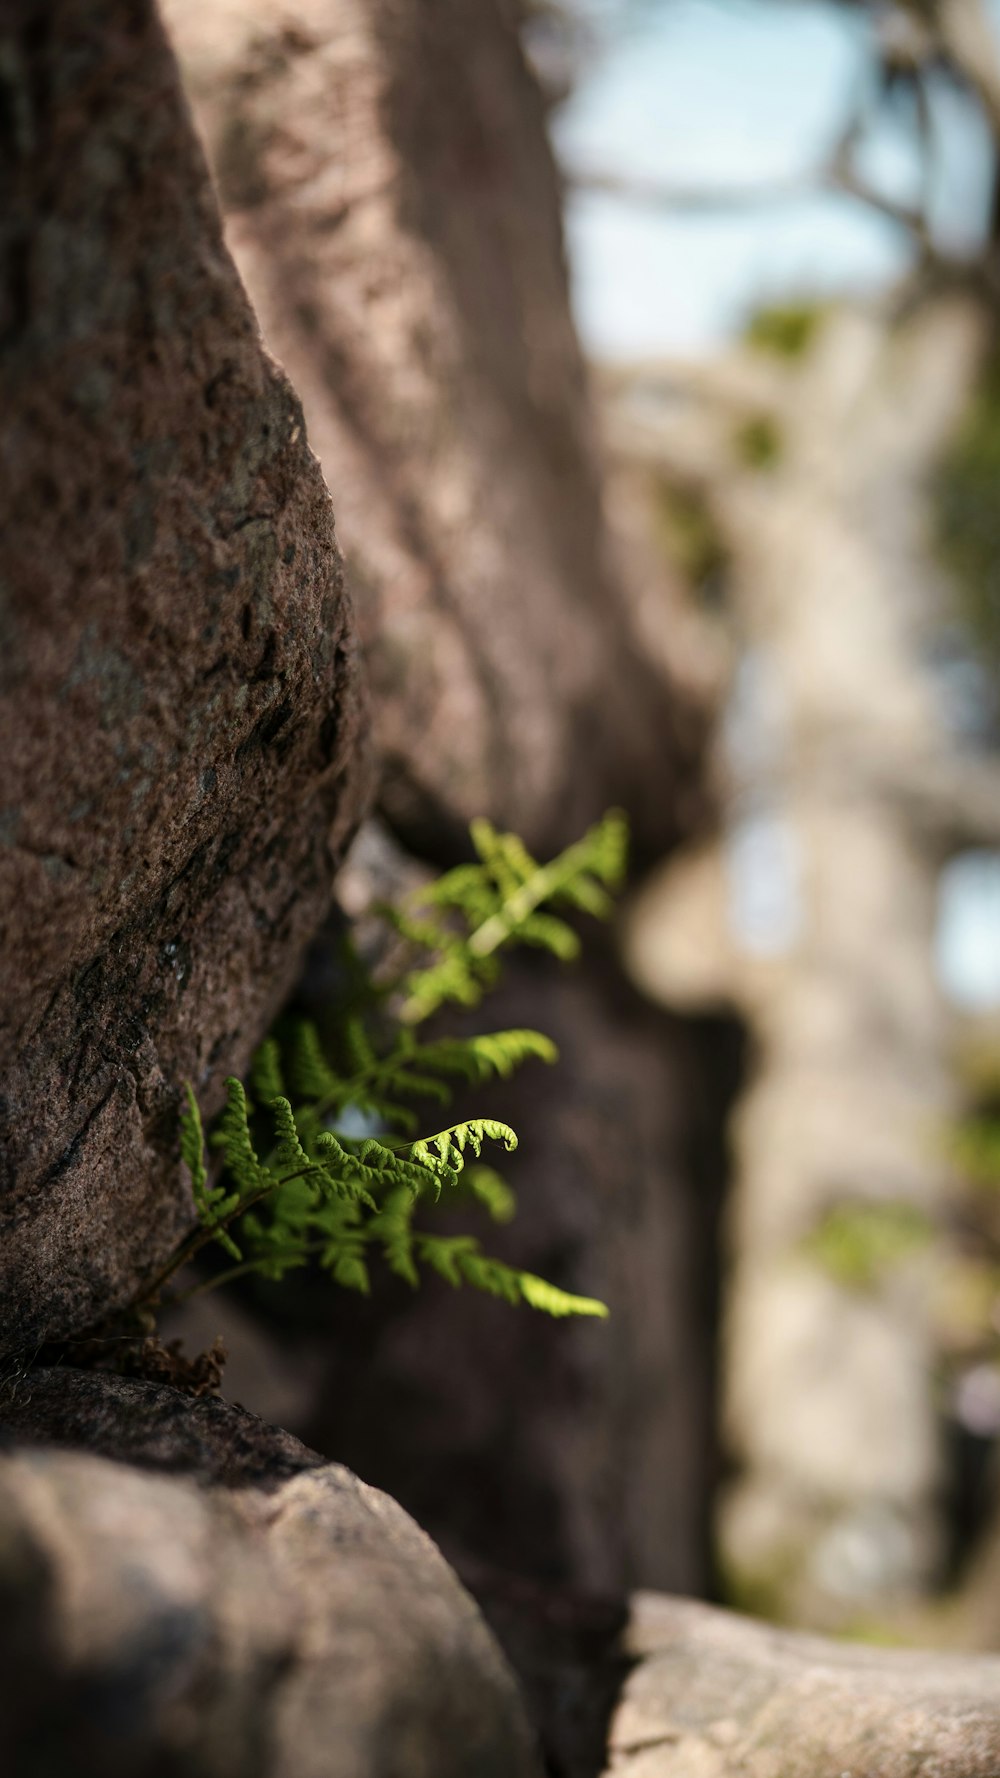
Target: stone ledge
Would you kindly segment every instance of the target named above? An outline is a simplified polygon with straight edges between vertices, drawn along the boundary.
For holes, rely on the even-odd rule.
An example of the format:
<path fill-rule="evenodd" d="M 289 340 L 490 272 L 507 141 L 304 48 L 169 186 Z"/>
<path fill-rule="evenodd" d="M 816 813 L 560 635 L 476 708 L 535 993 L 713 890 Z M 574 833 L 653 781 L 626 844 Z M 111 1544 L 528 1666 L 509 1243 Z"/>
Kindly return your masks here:
<path fill-rule="evenodd" d="M 690 1601 L 642 1592 L 633 1599 L 627 1644 L 636 1664 L 625 1685 L 611 1724 L 607 1773 L 615 1778 L 996 1778 L 1000 1770 L 1000 1658 L 882 1649 L 790 1632 Z"/>

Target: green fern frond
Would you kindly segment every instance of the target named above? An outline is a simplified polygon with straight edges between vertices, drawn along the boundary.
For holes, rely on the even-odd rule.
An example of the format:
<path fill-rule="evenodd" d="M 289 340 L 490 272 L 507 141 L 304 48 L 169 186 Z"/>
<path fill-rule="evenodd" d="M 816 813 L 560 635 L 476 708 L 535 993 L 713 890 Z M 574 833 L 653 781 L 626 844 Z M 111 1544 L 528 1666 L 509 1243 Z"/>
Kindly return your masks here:
<path fill-rule="evenodd" d="M 270 1158 L 270 1168 L 279 1184 L 284 1183 L 291 1177 L 307 1178 L 323 1171 L 309 1155 L 304 1147 L 290 1102 L 284 1096 L 276 1096 L 268 1106 L 274 1122 L 277 1145 Z"/>
<path fill-rule="evenodd" d="M 226 1079 L 227 1101 L 218 1129 L 218 1145 L 222 1152 L 227 1169 L 238 1187 L 241 1198 L 247 1198 L 267 1188 L 270 1182 L 266 1167 L 261 1162 L 256 1153 L 249 1127 L 249 1114 L 246 1094 L 240 1081 L 234 1077 Z"/>
<path fill-rule="evenodd" d="M 428 959 L 408 972 L 403 981 L 404 998 L 400 1015 L 404 1023 L 415 1026 L 448 1001 L 474 1006 L 496 978 L 496 952 L 516 942 L 543 946 L 565 961 L 577 955 L 580 944 L 573 929 L 549 910 L 561 905 L 603 917 L 611 911 L 609 892 L 620 884 L 625 870 L 627 831 L 623 815 L 613 810 L 576 843 L 545 866 L 536 862 L 516 835 L 499 833 L 488 821 L 474 822 L 470 833 L 480 862 L 459 867 L 412 895 L 408 908 L 390 914 L 395 929 Z"/>
<path fill-rule="evenodd" d="M 349 1245 L 343 1243 L 331 1245 L 324 1257 L 324 1264 L 336 1284 L 364 1295 L 370 1294 L 370 1276 L 364 1251 L 363 1236 L 359 1233 L 354 1243 Z"/>
<path fill-rule="evenodd" d="M 516 1276 L 521 1296 L 528 1306 L 554 1317 L 589 1317 L 607 1320 L 609 1313 L 607 1305 L 597 1299 L 565 1292 L 542 1278 L 524 1271 L 517 1271 Z"/>
<path fill-rule="evenodd" d="M 481 1034 L 463 1039 L 442 1039 L 413 1050 L 423 1067 L 480 1084 L 492 1077 L 509 1078 L 522 1062 L 535 1057 L 552 1065 L 558 1058 L 558 1051 L 551 1039 L 539 1032 L 528 1029 L 512 1029 Z"/>
<path fill-rule="evenodd" d="M 414 1226 L 415 1211 L 444 1190 L 461 1189 L 499 1222 L 514 1215 L 515 1199 L 504 1179 L 478 1159 L 488 1141 L 512 1151 L 518 1141 L 509 1124 L 477 1117 L 419 1139 L 411 1100 L 447 1101 L 457 1081 L 473 1084 L 510 1076 L 525 1060 L 555 1061 L 553 1042 L 535 1030 L 513 1029 L 419 1043 L 413 1029 L 446 1002 L 474 1006 L 498 977 L 501 951 L 516 943 L 539 945 L 566 959 L 578 953 L 577 933 L 554 909 L 606 917 L 625 866 L 625 822 L 614 812 L 548 865 L 536 862 L 518 837 L 477 821 L 471 835 L 476 857 L 423 888 L 401 909 L 381 910 L 411 951 L 405 971 L 394 984 L 356 983 L 338 1024 L 329 1024 L 326 1044 L 312 1021 L 286 1022 L 258 1049 L 250 1071 L 256 1111 L 237 1080 L 227 1081 L 227 1104 L 210 1142 L 222 1158 L 222 1180 L 210 1186 L 198 1103 L 187 1087 L 180 1137 L 200 1226 L 151 1283 L 151 1302 L 172 1270 L 213 1239 L 237 1262 L 223 1277 L 252 1272 L 277 1280 L 313 1260 L 343 1287 L 366 1292 L 373 1257 L 412 1287 L 424 1267 L 447 1279 L 555 1315 L 603 1315 L 604 1307 L 487 1256 L 473 1236 L 437 1236 Z M 258 1151 L 270 1124 L 274 1130 L 270 1148 Z M 232 1237 L 238 1228 L 247 1258 Z"/>
<path fill-rule="evenodd" d="M 415 1199 L 430 1188 L 437 1194 L 440 1187 L 438 1177 L 421 1161 L 414 1161 L 411 1156 L 375 1139 L 368 1139 L 362 1144 L 349 1144 L 345 1138 L 345 1146 L 352 1148 L 359 1155 L 359 1164 L 363 1170 L 363 1176 L 372 1190 L 405 1187 Z M 365 1153 L 364 1162 L 360 1161 L 361 1150 Z"/>
<path fill-rule="evenodd" d="M 181 1113 L 180 1134 L 180 1146 L 181 1156 L 189 1171 L 195 1203 L 200 1209 L 205 1200 L 207 1181 L 207 1172 L 204 1155 L 204 1136 L 199 1107 L 190 1082 L 184 1084 L 185 1103 Z"/>
<path fill-rule="evenodd" d="M 566 881 L 559 890 L 559 901 L 566 903 L 575 909 L 599 919 L 609 919 L 614 911 L 614 899 L 593 876 L 582 876 Z"/>
<path fill-rule="evenodd" d="M 417 949 L 428 951 L 460 951 L 462 939 L 442 919 L 429 915 L 419 916 L 388 904 L 377 904 L 373 911 L 401 937 Z M 430 895 L 430 890 L 417 890 L 411 896 L 411 905 L 417 906 Z M 460 903 L 453 904 L 465 906 L 468 899 L 466 895 Z"/>
<path fill-rule="evenodd" d="M 413 892 L 410 905 L 421 908 L 454 909 L 473 916 L 478 911 L 483 918 L 490 910 L 494 893 L 492 883 L 484 876 L 481 863 L 470 863 L 456 867 L 433 882 Z M 424 933 L 441 928 L 431 926 L 431 916 L 426 916 L 424 924 Z"/>
<path fill-rule="evenodd" d="M 328 1195 L 360 1202 L 374 1211 L 377 1207 L 371 1195 L 364 1165 L 333 1132 L 323 1131 L 316 1139 L 314 1146 L 315 1155 L 320 1164 L 319 1182 L 323 1191 Z"/>
<path fill-rule="evenodd" d="M 426 965 L 407 976 L 404 985 L 406 996 L 400 1015 L 405 1022 L 414 1025 L 423 1022 L 447 1002 L 472 1007 L 477 1004 L 485 990 L 495 982 L 498 972 L 491 959 L 478 962 L 475 966 L 464 950 L 452 946 L 436 963 Z"/>
<path fill-rule="evenodd" d="M 392 1074 L 393 1084 L 396 1090 L 403 1090 L 416 1097 L 434 1099 L 441 1103 L 447 1103 L 451 1096 L 451 1091 L 446 1082 L 433 1075 L 416 1071 L 408 1064 Z"/>
<path fill-rule="evenodd" d="M 588 833 L 579 844 L 582 849 L 583 869 L 599 879 L 607 889 L 616 892 L 623 887 L 627 865 L 628 843 L 628 821 L 621 810 L 610 810 Z M 567 878 L 573 878 L 575 872 L 567 872 Z"/>
<path fill-rule="evenodd" d="M 518 836 L 512 833 L 504 834 L 495 829 L 489 821 L 481 819 L 471 823 L 470 836 L 481 861 L 490 870 L 502 898 L 506 899 L 518 893 L 532 878 L 539 867 Z"/>
<path fill-rule="evenodd" d="M 595 1299 L 571 1294 L 530 1273 L 509 1266 L 484 1254 L 476 1240 L 469 1236 L 443 1237 L 418 1233 L 415 1238 L 415 1246 L 420 1260 L 454 1288 L 468 1284 L 484 1293 L 496 1296 L 514 1306 L 521 1303 L 554 1317 L 582 1316 L 605 1319 L 608 1315 L 607 1306 Z"/>
<path fill-rule="evenodd" d="M 580 941 L 577 935 L 566 922 L 550 914 L 537 913 L 528 916 L 521 924 L 518 935 L 521 942 L 548 950 L 560 960 L 566 962 L 575 960 L 580 951 Z"/>
<path fill-rule="evenodd" d="M 309 1020 L 300 1020 L 294 1025 L 287 1061 L 291 1089 L 298 1100 L 335 1102 L 344 1089 L 344 1082 L 332 1070 L 325 1056 L 316 1026 Z"/>
<path fill-rule="evenodd" d="M 314 1213 L 317 1199 L 315 1186 L 308 1181 L 296 1179 L 284 1183 L 254 1210 L 246 1213 L 241 1220 L 241 1234 L 247 1250 L 251 1269 L 272 1280 L 279 1281 L 289 1272 L 305 1264 L 309 1256 Z"/>
<path fill-rule="evenodd" d="M 368 1239 L 380 1247 L 384 1261 L 390 1270 L 414 1288 L 419 1285 L 419 1277 L 413 1256 L 413 1238 L 412 1219 L 416 1200 L 406 1188 L 397 1188 L 387 1194 L 381 1210 L 368 1224 Z"/>
<path fill-rule="evenodd" d="M 474 1238 L 469 1236 L 445 1237 L 421 1233 L 416 1236 L 415 1244 L 421 1262 L 435 1272 L 454 1288 L 459 1288 L 464 1280 L 459 1264 L 460 1253 L 468 1248 L 475 1249 L 477 1244 Z"/>
<path fill-rule="evenodd" d="M 228 1254 L 238 1262 L 242 1257 L 240 1251 L 221 1223 L 234 1212 L 239 1201 L 239 1193 L 227 1193 L 223 1186 L 209 1187 L 205 1159 L 204 1135 L 200 1111 L 191 1084 L 185 1083 L 185 1104 L 181 1117 L 181 1154 L 191 1176 L 192 1192 L 199 1219 Z"/>
<path fill-rule="evenodd" d="M 520 1029 L 482 1034 L 466 1038 L 446 1038 L 419 1045 L 411 1028 L 402 1027 L 393 1048 L 365 1072 L 347 1083 L 352 1102 L 379 1115 L 385 1123 L 395 1123 L 404 1128 L 413 1122 L 413 1113 L 387 1096 L 391 1094 L 446 1102 L 451 1096 L 451 1081 L 457 1078 L 479 1084 L 494 1076 L 508 1078 L 524 1061 L 535 1058 L 551 1063 L 558 1059 L 555 1045 L 541 1033 Z"/>
<path fill-rule="evenodd" d="M 591 1299 L 575 1297 L 484 1254 L 472 1236 L 441 1237 L 412 1229 L 413 1210 L 420 1196 L 463 1182 L 497 1220 L 507 1220 L 515 1207 L 509 1188 L 489 1167 L 467 1165 L 467 1155 L 479 1156 L 486 1141 L 496 1141 L 511 1151 L 518 1142 L 512 1128 L 496 1119 L 472 1119 L 397 1150 L 376 1138 L 340 1139 L 332 1131 L 320 1131 L 309 1153 L 291 1103 L 280 1095 L 270 1107 L 277 1141 L 267 1165 L 257 1154 L 250 1129 L 247 1102 L 239 1082 L 230 1081 L 222 1128 L 224 1160 L 241 1188 L 228 1194 L 207 1190 L 199 1137 L 200 1117 L 189 1101 L 182 1137 L 185 1158 L 199 1182 L 196 1201 L 207 1236 L 220 1240 L 242 1269 L 277 1281 L 315 1255 L 336 1284 L 364 1293 L 370 1289 L 368 1249 L 376 1249 L 389 1269 L 412 1285 L 419 1281 L 417 1260 L 455 1285 L 466 1284 L 514 1303 L 522 1301 L 552 1315 L 596 1315 L 606 1312 Z M 246 1261 L 219 1220 L 239 1215 L 248 1253 Z"/>
<path fill-rule="evenodd" d="M 497 1141 L 510 1151 L 517 1147 L 517 1135 L 508 1125 L 493 1119 L 473 1119 L 410 1145 L 409 1159 L 430 1174 L 436 1188 L 435 1198 L 439 1197 L 442 1185 L 454 1183 L 465 1164 L 465 1151 L 469 1148 L 478 1159 L 485 1140 Z"/>
<path fill-rule="evenodd" d="M 281 1066 L 281 1050 L 277 1039 L 272 1036 L 265 1040 L 256 1051 L 251 1064 L 250 1084 L 260 1103 L 269 1103 L 286 1093 Z"/>
<path fill-rule="evenodd" d="M 515 1194 L 502 1176 L 492 1168 L 481 1162 L 466 1166 L 461 1182 L 472 1196 L 485 1208 L 492 1220 L 498 1223 L 506 1223 L 512 1220 L 516 1213 L 517 1202 Z"/>
<path fill-rule="evenodd" d="M 349 1077 L 366 1074 L 377 1065 L 377 1056 L 367 1033 L 363 1019 L 355 1015 L 343 1020 L 338 1032 L 338 1041 L 343 1051 L 346 1071 Z"/>

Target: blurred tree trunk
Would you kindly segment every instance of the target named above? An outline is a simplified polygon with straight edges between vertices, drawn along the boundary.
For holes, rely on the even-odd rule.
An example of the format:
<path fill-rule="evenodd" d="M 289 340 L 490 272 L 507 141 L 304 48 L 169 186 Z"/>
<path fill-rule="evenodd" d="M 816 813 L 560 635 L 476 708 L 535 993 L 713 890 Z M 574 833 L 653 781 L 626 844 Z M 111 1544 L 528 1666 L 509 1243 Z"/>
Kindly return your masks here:
<path fill-rule="evenodd" d="M 938 877 L 949 855 L 989 834 L 998 804 L 996 768 L 969 748 L 967 708 L 940 648 L 956 632 L 946 577 L 934 556 L 929 489 L 979 363 L 985 330 L 976 302 L 956 298 L 929 302 L 899 325 L 848 308 L 819 316 L 808 350 L 784 361 L 743 345 L 707 369 L 678 367 L 657 421 L 621 400 L 618 441 L 697 481 L 730 552 L 728 597 L 745 667 L 733 702 L 729 874 L 777 913 L 771 931 L 728 928 L 703 933 L 703 995 L 743 1005 L 757 1040 L 757 1066 L 735 1123 L 730 1277 L 725 1334 L 727 1430 L 735 1471 L 720 1518 L 720 1543 L 735 1596 L 795 1620 L 826 1628 L 924 1596 L 940 1579 L 946 1543 L 935 1258 L 930 1231 L 944 1224 L 951 1172 L 941 1135 L 954 1112 L 953 1025 L 934 972 Z M 684 880 L 669 867 L 636 922 L 640 976 L 678 1005 L 671 989 L 695 974 L 682 895 L 703 925 L 705 873 Z M 641 411 L 655 413 L 653 370 Z M 890 1250 L 878 1253 L 879 1217 Z"/>

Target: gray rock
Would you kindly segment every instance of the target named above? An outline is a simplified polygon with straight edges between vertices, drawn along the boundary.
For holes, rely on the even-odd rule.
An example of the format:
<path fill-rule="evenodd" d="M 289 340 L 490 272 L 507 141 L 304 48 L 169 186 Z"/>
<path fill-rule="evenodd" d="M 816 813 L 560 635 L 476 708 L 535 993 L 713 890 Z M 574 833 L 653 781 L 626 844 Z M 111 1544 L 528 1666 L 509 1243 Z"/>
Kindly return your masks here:
<path fill-rule="evenodd" d="M 535 1755 L 514 1682 L 478 1611 L 436 1549 L 394 1502 L 250 1415 L 214 1400 L 191 1401 L 160 1385 L 72 1371 L 40 1371 L 6 1384 L 0 1464 L 0 1765 L 20 1778 L 119 1778 L 249 1778 L 535 1778 Z"/>
<path fill-rule="evenodd" d="M 642 1593 L 633 1602 L 628 1650 L 636 1661 L 612 1721 L 607 1772 L 615 1778 L 995 1778 L 1000 1769 L 1000 1659 L 874 1648 L 785 1631 L 689 1601 Z"/>
<path fill-rule="evenodd" d="M 5 772 L 0 807 L 0 1350 L 24 1349 L 79 1328 L 128 1300 L 193 1217 L 177 1150 L 178 1090 L 187 1077 L 213 1111 L 226 1073 L 239 1073 L 294 977 L 303 946 L 325 915 L 335 864 L 365 801 L 364 708 L 329 496 L 306 442 L 298 399 L 262 349 L 255 320 L 222 239 L 214 196 L 152 0 L 12 0 L 0 24 L 0 59 L 12 123 L 0 220 L 0 746 Z"/>

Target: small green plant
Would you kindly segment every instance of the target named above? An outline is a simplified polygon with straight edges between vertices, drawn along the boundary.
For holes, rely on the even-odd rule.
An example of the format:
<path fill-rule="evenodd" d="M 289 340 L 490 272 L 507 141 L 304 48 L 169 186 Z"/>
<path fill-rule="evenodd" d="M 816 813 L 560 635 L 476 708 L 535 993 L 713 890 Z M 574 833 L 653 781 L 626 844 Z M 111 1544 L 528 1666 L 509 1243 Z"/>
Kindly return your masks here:
<path fill-rule="evenodd" d="M 1000 474 L 1000 348 L 994 347 L 982 367 L 965 413 L 938 466 L 931 488 L 938 553 L 953 577 L 957 595 L 958 612 L 986 668 L 995 676 L 1000 672 L 1000 511 L 996 497 L 997 479 Z"/>
<path fill-rule="evenodd" d="M 733 448 L 739 460 L 747 467 L 754 470 L 769 470 L 776 467 L 781 460 L 784 452 L 784 446 L 780 427 L 774 418 L 766 414 L 759 414 L 747 418 L 735 430 L 733 436 Z"/>
<path fill-rule="evenodd" d="M 516 944 L 538 945 L 564 960 L 576 955 L 580 944 L 565 912 L 607 916 L 624 870 L 626 834 L 623 818 L 613 812 L 552 862 L 539 865 L 515 835 L 497 833 L 485 820 L 471 828 L 476 861 L 459 866 L 379 915 L 394 931 L 403 956 L 385 979 L 367 981 L 324 1044 L 316 1024 L 301 1019 L 269 1036 L 253 1060 L 249 1094 L 236 1078 L 227 1081 L 227 1106 L 207 1145 L 220 1155 L 221 1168 L 210 1170 L 199 1108 L 190 1085 L 182 1118 L 181 1154 L 190 1172 L 198 1226 L 147 1288 L 147 1301 L 158 1302 L 170 1277 L 211 1241 L 221 1246 L 232 1264 L 197 1290 L 252 1272 L 275 1281 L 314 1261 L 340 1286 L 367 1293 L 373 1258 L 415 1287 L 423 1270 L 553 1315 L 606 1316 L 604 1304 L 575 1295 L 485 1254 L 475 1236 L 429 1233 L 415 1219 L 422 1207 L 463 1192 L 501 1222 L 514 1212 L 513 1193 L 496 1172 L 479 1161 L 486 1143 L 511 1151 L 518 1141 L 511 1127 L 497 1119 L 473 1118 L 419 1137 L 416 1102 L 448 1102 L 456 1082 L 474 1084 L 509 1075 L 526 1060 L 555 1061 L 555 1045 L 538 1031 L 519 1029 L 419 1041 L 417 1028 L 444 1005 L 475 1006 L 498 978 L 500 953 Z"/>
<path fill-rule="evenodd" d="M 713 513 L 709 499 L 701 487 L 659 475 L 652 480 L 652 514 L 656 537 L 668 560 L 680 569 L 702 603 L 709 610 L 723 607 L 726 581 L 729 570 L 729 554 L 725 539 Z"/>
<path fill-rule="evenodd" d="M 806 355 L 814 342 L 825 319 L 825 311 L 820 304 L 800 304 L 796 305 L 778 305 L 762 308 L 751 317 L 746 327 L 744 337 L 751 347 L 776 357 L 788 360 L 798 360 Z"/>
<path fill-rule="evenodd" d="M 958 1170 L 971 1185 L 995 1193 L 1000 1187 L 1000 1120 L 995 1112 L 970 1114 L 953 1129 L 948 1147 L 952 1159 Z"/>
<path fill-rule="evenodd" d="M 854 1201 L 833 1205 L 803 1243 L 804 1250 L 831 1277 L 844 1287 L 863 1293 L 876 1290 L 894 1267 L 925 1248 L 933 1238 L 934 1224 L 918 1207 L 902 1202 Z"/>
<path fill-rule="evenodd" d="M 1000 1364 L 1000 1054 L 993 1045 L 975 1048 L 960 1058 L 960 1074 L 965 1096 L 965 1110 L 945 1134 L 944 1153 L 956 1172 L 950 1263 L 943 1283 L 941 1311 L 942 1337 L 954 1367 L 977 1363 Z"/>

